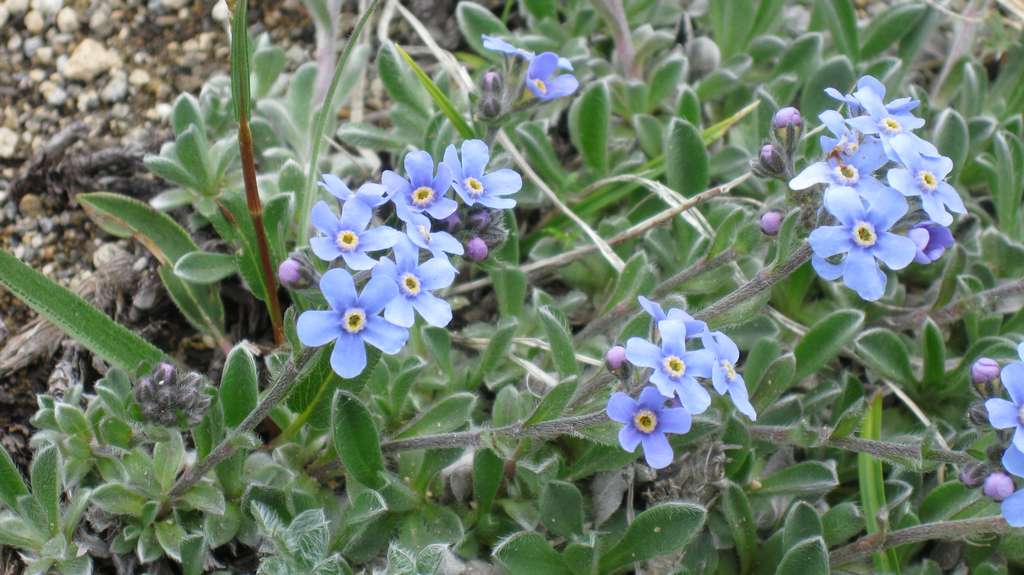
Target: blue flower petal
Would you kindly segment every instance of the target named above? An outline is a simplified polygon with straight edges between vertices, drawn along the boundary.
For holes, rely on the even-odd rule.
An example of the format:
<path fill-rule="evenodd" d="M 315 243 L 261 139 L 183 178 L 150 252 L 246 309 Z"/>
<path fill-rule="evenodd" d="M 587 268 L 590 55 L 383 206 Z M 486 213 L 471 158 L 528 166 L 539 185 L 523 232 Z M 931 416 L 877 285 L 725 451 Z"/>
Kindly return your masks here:
<path fill-rule="evenodd" d="M 658 414 L 658 430 L 666 433 L 683 434 L 688 433 L 692 425 L 692 418 L 690 414 L 686 409 L 680 408 L 664 408 Z"/>
<path fill-rule="evenodd" d="M 1012 495 L 1001 503 L 1001 510 L 1004 517 L 1011 527 L 1024 527 L 1024 489 L 1017 491 Z"/>
<path fill-rule="evenodd" d="M 424 186 L 431 186 L 434 178 L 434 163 L 432 158 L 428 152 L 421 150 L 417 150 L 406 154 L 404 162 L 406 173 L 413 189 Z"/>
<path fill-rule="evenodd" d="M 393 252 L 395 257 L 396 271 L 396 275 L 414 270 L 419 262 L 419 249 L 409 240 L 405 237 L 401 237 L 393 246 Z"/>
<path fill-rule="evenodd" d="M 662 359 L 662 352 L 660 348 L 647 340 L 637 337 L 632 337 L 627 341 L 626 350 L 627 359 L 633 364 L 638 366 L 656 368 L 660 367 Z"/>
<path fill-rule="evenodd" d="M 833 186 L 826 190 L 824 196 L 824 203 L 827 210 L 846 227 L 853 227 L 857 221 L 864 219 L 866 211 L 862 201 L 856 192 L 846 187 L 841 187 Z"/>
<path fill-rule="evenodd" d="M 921 199 L 922 207 L 932 221 L 944 226 L 949 226 L 953 221 L 953 217 L 946 209 L 942 201 L 933 193 L 922 194 Z"/>
<path fill-rule="evenodd" d="M 695 381 L 692 377 L 688 377 L 684 376 L 675 387 L 679 398 L 683 405 L 691 414 L 696 415 L 704 412 L 711 405 L 711 398 L 706 389 Z"/>
<path fill-rule="evenodd" d="M 1001 462 L 1004 468 L 1010 473 L 1019 477 L 1024 477 L 1024 453 L 1013 445 L 1009 445 L 1005 451 Z"/>
<path fill-rule="evenodd" d="M 988 413 L 990 424 L 997 429 L 1006 429 L 1016 427 L 1020 424 L 1017 405 L 1009 401 L 999 398 L 990 398 L 985 402 L 985 406 Z"/>
<path fill-rule="evenodd" d="M 906 214 L 908 210 L 907 200 L 900 195 L 894 193 L 876 196 L 870 204 L 870 206 L 865 215 L 866 219 L 872 223 L 878 233 L 888 230 Z"/>
<path fill-rule="evenodd" d="M 1016 405 L 1024 405 L 1024 363 L 1018 362 L 1014 362 L 1004 366 L 1001 370 L 1000 377 L 1003 385 L 1007 390 Z"/>
<path fill-rule="evenodd" d="M 921 192 L 920 188 L 917 184 L 912 173 L 908 169 L 900 168 L 891 168 L 887 174 L 887 178 L 889 185 L 897 190 L 902 194 L 909 197 L 914 196 L 920 196 Z"/>
<path fill-rule="evenodd" d="M 842 276 L 843 270 L 842 265 L 834 264 L 821 257 L 814 255 L 811 259 L 812 266 L 819 276 L 826 280 L 835 280 Z"/>
<path fill-rule="evenodd" d="M 362 338 L 345 332 L 337 339 L 330 358 L 332 369 L 341 377 L 348 379 L 358 376 L 366 368 L 366 353 Z"/>
<path fill-rule="evenodd" d="M 443 163 L 447 166 L 451 176 L 456 183 L 456 189 L 462 189 L 461 182 L 464 178 L 461 162 L 459 158 L 457 150 L 454 144 L 449 144 L 446 149 L 443 156 Z"/>
<path fill-rule="evenodd" d="M 326 202 L 321 200 L 316 203 L 311 210 L 310 219 L 315 228 L 321 232 L 330 236 L 336 235 L 340 228 L 339 221 Z"/>
<path fill-rule="evenodd" d="M 448 325 L 452 318 L 452 312 L 450 304 L 445 300 L 426 292 L 422 292 L 416 298 L 412 300 L 412 304 L 415 309 L 426 322 L 435 327 L 444 327 Z"/>
<path fill-rule="evenodd" d="M 611 395 L 608 401 L 606 408 L 606 413 L 611 420 L 621 423 L 631 425 L 634 414 L 637 406 L 635 401 L 625 393 L 621 392 L 616 392 Z"/>
<path fill-rule="evenodd" d="M 357 299 L 357 294 L 352 276 L 345 269 L 335 268 L 325 272 L 320 281 L 320 289 L 331 308 L 339 312 L 343 312 L 353 305 Z"/>
<path fill-rule="evenodd" d="M 452 199 L 445 197 L 438 197 L 433 202 L 425 211 L 432 217 L 439 220 L 446 218 L 456 211 L 458 204 Z"/>
<path fill-rule="evenodd" d="M 618 436 L 620 445 L 626 452 L 634 452 L 644 437 L 642 433 L 641 433 L 633 427 L 632 422 L 621 428 Z"/>
<path fill-rule="evenodd" d="M 843 276 L 845 284 L 858 293 L 862 299 L 869 301 L 879 300 L 884 293 L 886 279 L 884 274 L 879 269 L 873 256 L 866 250 L 857 249 L 849 252 L 844 262 L 844 272 Z"/>
<path fill-rule="evenodd" d="M 528 84 L 532 85 L 531 79 L 539 79 L 545 81 L 555 72 L 558 66 L 558 56 L 551 52 L 544 52 L 532 58 L 527 73 L 527 80 Z"/>
<path fill-rule="evenodd" d="M 442 258 L 433 258 L 418 266 L 417 273 L 423 289 L 430 291 L 447 287 L 451 285 L 455 277 L 455 272 L 448 262 Z"/>
<path fill-rule="evenodd" d="M 655 469 L 660 469 L 668 466 L 672 462 L 674 455 L 671 446 L 663 433 L 655 432 L 645 436 L 642 439 L 646 464 Z"/>
<path fill-rule="evenodd" d="M 496 197 L 489 195 L 484 195 L 478 198 L 478 203 L 488 208 L 501 210 L 514 208 L 516 204 L 515 200 L 508 198 Z"/>
<path fill-rule="evenodd" d="M 698 350 L 685 353 L 683 359 L 686 364 L 686 375 L 693 377 L 711 378 L 712 370 L 716 362 L 713 354 L 707 350 Z"/>
<path fill-rule="evenodd" d="M 381 179 L 383 184 L 387 190 L 389 199 L 396 200 L 400 198 L 404 198 L 411 192 L 411 186 L 410 181 L 391 170 L 387 170 L 382 173 Z"/>
<path fill-rule="evenodd" d="M 300 342 L 307 347 L 316 347 L 324 345 L 337 338 L 343 333 L 341 324 L 342 318 L 339 312 L 331 310 L 326 311 L 310 310 L 302 313 L 297 320 L 296 329 Z"/>
<path fill-rule="evenodd" d="M 654 320 L 659 321 L 666 319 L 666 315 L 659 304 L 643 296 L 638 296 L 638 301 L 641 306 Z"/>
<path fill-rule="evenodd" d="M 481 180 L 487 194 L 495 196 L 502 196 L 515 194 L 522 188 L 522 178 L 519 173 L 511 169 L 506 168 L 502 168 L 489 173 L 482 176 Z"/>
<path fill-rule="evenodd" d="M 398 326 L 407 328 L 412 326 L 415 322 L 415 313 L 413 305 L 411 301 L 405 297 L 396 297 L 387 304 L 384 313 L 384 319 Z"/>
<path fill-rule="evenodd" d="M 387 354 L 394 354 L 399 352 L 405 344 L 409 336 L 408 329 L 395 325 L 378 316 L 371 316 L 367 318 L 367 323 L 365 329 L 360 333 L 365 341 Z"/>
<path fill-rule="evenodd" d="M 465 140 L 461 146 L 462 178 L 473 177 L 479 179 L 484 175 L 484 170 L 489 162 L 490 156 L 487 144 L 481 140 L 477 139 Z"/>
<path fill-rule="evenodd" d="M 883 232 L 878 235 L 877 243 L 874 247 L 873 252 L 876 258 L 881 259 L 890 269 L 897 270 L 902 269 L 912 262 L 917 253 L 917 248 L 913 241 L 908 238 L 889 232 Z"/>
<path fill-rule="evenodd" d="M 358 301 L 358 306 L 362 308 L 368 316 L 376 314 L 381 310 L 393 299 L 398 295 L 398 289 L 394 281 L 382 276 L 370 277 L 370 279 L 363 288 Z"/>
<path fill-rule="evenodd" d="M 664 407 L 666 396 L 659 391 L 656 387 L 649 386 L 645 386 L 641 392 L 637 401 L 638 406 L 655 411 L 660 411 Z"/>
<path fill-rule="evenodd" d="M 334 238 L 329 236 L 317 236 L 309 239 L 310 246 L 315 255 L 322 260 L 327 261 L 332 261 L 341 256 L 342 252 L 336 243 Z"/>
<path fill-rule="evenodd" d="M 808 166 L 797 175 L 789 181 L 789 187 L 794 190 L 802 190 L 817 184 L 828 183 L 832 181 L 832 172 L 833 168 L 826 162 L 816 162 Z"/>
<path fill-rule="evenodd" d="M 853 243 L 851 239 L 851 232 L 849 228 L 844 226 L 822 226 L 812 231 L 808 238 L 808 240 L 815 255 L 821 258 L 825 258 L 850 251 L 853 247 Z"/>
<path fill-rule="evenodd" d="M 330 194 L 342 201 L 347 201 L 353 195 L 351 189 L 340 178 L 333 174 L 324 174 L 322 177 L 321 184 Z"/>
<path fill-rule="evenodd" d="M 547 93 L 540 99 L 545 100 L 550 100 L 571 95 L 576 92 L 579 86 L 579 80 L 573 75 L 564 73 L 550 79 L 547 83 Z"/>
<path fill-rule="evenodd" d="M 360 271 L 370 270 L 377 264 L 376 260 L 372 258 L 362 251 L 356 251 L 346 252 L 342 251 L 341 256 L 348 267 L 353 270 Z"/>
<path fill-rule="evenodd" d="M 756 411 L 749 400 L 749 394 L 742 377 L 739 376 L 729 384 L 729 394 L 735 407 L 752 421 L 756 421 L 757 416 Z"/>
<path fill-rule="evenodd" d="M 658 322 L 658 329 L 661 335 L 662 341 L 662 349 L 664 354 L 681 355 L 685 352 L 686 329 L 684 322 L 669 320 Z"/>

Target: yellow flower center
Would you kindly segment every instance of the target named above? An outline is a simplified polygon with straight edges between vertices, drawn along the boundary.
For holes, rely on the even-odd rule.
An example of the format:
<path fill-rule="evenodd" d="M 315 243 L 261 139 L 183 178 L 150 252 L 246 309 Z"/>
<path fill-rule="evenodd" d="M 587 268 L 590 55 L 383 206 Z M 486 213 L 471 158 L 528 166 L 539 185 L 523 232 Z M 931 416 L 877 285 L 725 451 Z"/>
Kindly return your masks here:
<path fill-rule="evenodd" d="M 866 222 L 860 222 L 854 227 L 853 234 L 853 239 L 859 246 L 866 247 L 873 246 L 877 241 L 877 236 L 872 225 Z"/>
<path fill-rule="evenodd" d="M 886 130 L 890 133 L 896 133 L 900 132 L 902 128 L 899 122 L 895 119 L 891 117 L 886 117 L 882 122 L 882 123 Z"/>
<path fill-rule="evenodd" d="M 838 167 L 838 172 L 840 179 L 847 183 L 853 183 L 857 181 L 859 174 L 858 170 L 853 165 L 845 164 Z"/>
<path fill-rule="evenodd" d="M 349 333 L 354 334 L 364 330 L 366 323 L 366 318 L 365 313 L 362 309 L 354 308 L 346 311 L 344 315 L 343 324 L 344 329 Z"/>
<path fill-rule="evenodd" d="M 421 234 L 426 242 L 429 243 L 431 242 L 431 236 L 429 228 L 426 226 L 420 225 L 417 229 Z"/>
<path fill-rule="evenodd" d="M 533 79 L 532 81 L 534 85 L 541 94 L 547 94 L 548 89 L 544 81 L 540 79 Z"/>
<path fill-rule="evenodd" d="M 679 357 L 673 355 L 666 357 L 663 361 L 663 366 L 666 372 L 673 378 L 678 378 L 685 374 L 686 368 L 685 362 Z"/>
<path fill-rule="evenodd" d="M 477 179 L 472 177 L 467 177 L 464 182 L 466 188 L 469 194 L 474 197 L 479 196 L 484 192 L 484 187 L 482 183 Z"/>
<path fill-rule="evenodd" d="M 355 249 L 359 243 L 359 238 L 357 234 L 350 230 L 341 230 L 336 237 L 336 244 L 342 251 L 349 252 Z"/>
<path fill-rule="evenodd" d="M 736 378 L 737 374 L 735 367 L 732 363 L 726 360 L 722 360 L 721 365 L 726 374 L 727 379 L 731 381 Z"/>
<path fill-rule="evenodd" d="M 934 174 L 928 171 L 922 171 L 918 173 L 918 179 L 922 186 L 929 190 L 935 190 L 938 184 L 938 180 Z"/>
<path fill-rule="evenodd" d="M 422 186 L 415 189 L 412 193 L 412 203 L 419 207 L 423 207 L 429 204 L 433 200 L 435 193 L 432 188 L 426 186 Z"/>
<path fill-rule="evenodd" d="M 400 283 L 403 291 L 408 295 L 415 296 L 420 292 L 421 286 L 419 279 L 414 275 L 410 273 L 407 273 L 402 276 Z"/>
<path fill-rule="evenodd" d="M 645 409 L 643 409 L 636 412 L 634 416 L 634 425 L 636 429 L 644 433 L 652 433 L 655 429 L 657 425 L 657 415 L 652 411 Z"/>

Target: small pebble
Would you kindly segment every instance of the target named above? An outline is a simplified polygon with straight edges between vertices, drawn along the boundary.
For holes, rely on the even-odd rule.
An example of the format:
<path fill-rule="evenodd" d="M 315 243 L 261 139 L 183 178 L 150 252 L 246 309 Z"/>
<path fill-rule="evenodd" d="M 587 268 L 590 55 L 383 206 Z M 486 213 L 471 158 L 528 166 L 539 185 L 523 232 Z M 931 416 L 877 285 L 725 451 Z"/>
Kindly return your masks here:
<path fill-rule="evenodd" d="M 26 28 L 30 33 L 35 34 L 42 32 L 45 27 L 45 22 L 42 15 L 37 10 L 32 10 L 27 13 L 24 19 L 24 24 Z"/>
<path fill-rule="evenodd" d="M 126 97 L 128 89 L 127 81 L 123 72 L 118 71 L 113 74 L 107 84 L 103 89 L 101 93 L 101 97 L 103 101 L 111 103 L 120 102 Z"/>
<path fill-rule="evenodd" d="M 40 215 L 43 213 L 43 205 L 41 200 L 38 195 L 30 193 L 23 195 L 19 203 L 19 213 L 23 216 L 32 217 Z"/>
<path fill-rule="evenodd" d="M 78 15 L 74 8 L 69 6 L 61 9 L 56 18 L 57 27 L 61 32 L 70 34 L 78 30 L 80 25 Z"/>
<path fill-rule="evenodd" d="M 6 127 L 0 127 L 0 158 L 13 158 L 15 154 L 18 141 L 18 134 Z"/>
<path fill-rule="evenodd" d="M 128 78 L 129 83 L 134 86 L 142 86 L 149 83 L 150 77 L 146 71 L 140 68 L 135 68 L 130 74 Z"/>
<path fill-rule="evenodd" d="M 24 13 L 29 7 L 29 0 L 6 0 L 5 6 L 10 12 L 12 14 L 16 15 Z"/>
<path fill-rule="evenodd" d="M 31 7 L 45 16 L 54 16 L 60 11 L 64 4 L 63 0 L 31 0 Z"/>

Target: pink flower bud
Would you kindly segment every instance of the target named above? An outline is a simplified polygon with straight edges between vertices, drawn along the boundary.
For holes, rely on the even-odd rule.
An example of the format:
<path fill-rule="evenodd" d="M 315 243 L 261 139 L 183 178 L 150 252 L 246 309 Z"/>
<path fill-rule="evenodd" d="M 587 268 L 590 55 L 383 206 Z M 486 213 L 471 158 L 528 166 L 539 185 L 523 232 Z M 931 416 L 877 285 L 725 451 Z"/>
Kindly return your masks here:
<path fill-rule="evenodd" d="M 977 384 L 985 383 L 993 380 L 999 377 L 1000 373 L 1000 369 L 999 365 L 994 359 L 983 357 L 977 360 L 972 364 L 971 371 L 972 381 Z"/>
<path fill-rule="evenodd" d="M 1010 476 L 1001 471 L 990 474 L 985 480 L 983 486 L 983 493 L 987 496 L 998 502 L 1002 501 L 1012 495 L 1015 488 L 1013 480 Z"/>
<path fill-rule="evenodd" d="M 770 211 L 762 214 L 760 221 L 760 226 L 761 230 L 765 235 L 772 236 L 776 236 L 780 228 L 783 217 L 781 213 L 777 211 Z"/>
<path fill-rule="evenodd" d="M 610 370 L 617 370 L 622 367 L 626 360 L 626 351 L 624 347 L 619 345 L 617 345 L 608 349 L 605 355 L 605 360 L 606 364 Z"/>
<path fill-rule="evenodd" d="M 469 259 L 473 261 L 481 261 L 487 258 L 488 254 L 488 247 L 485 241 L 478 236 L 475 236 L 466 243 L 466 254 Z"/>

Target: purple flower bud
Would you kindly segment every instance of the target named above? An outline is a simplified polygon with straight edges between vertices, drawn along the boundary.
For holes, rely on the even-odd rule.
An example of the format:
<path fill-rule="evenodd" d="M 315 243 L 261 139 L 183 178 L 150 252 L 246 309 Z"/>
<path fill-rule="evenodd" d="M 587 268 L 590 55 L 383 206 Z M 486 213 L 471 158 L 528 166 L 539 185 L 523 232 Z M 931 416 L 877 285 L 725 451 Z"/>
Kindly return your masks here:
<path fill-rule="evenodd" d="M 292 287 L 301 281 L 302 277 L 301 263 L 291 258 L 287 258 L 280 263 L 278 270 L 278 277 L 283 286 Z"/>
<path fill-rule="evenodd" d="M 969 462 L 963 466 L 958 478 L 966 487 L 973 488 L 981 486 L 989 474 L 989 466 L 983 463 L 977 462 Z"/>
<path fill-rule="evenodd" d="M 195 373 L 188 373 L 181 377 L 172 364 L 160 363 L 151 374 L 141 379 L 134 385 L 133 395 L 145 420 L 160 425 L 170 427 L 185 427 L 197 425 L 202 419 L 213 397 L 203 391 L 203 381 L 201 376 Z"/>
<path fill-rule="evenodd" d="M 622 367 L 626 360 L 626 351 L 624 347 L 619 345 L 617 345 L 608 349 L 605 355 L 605 360 L 606 364 L 610 370 L 617 370 Z"/>
<path fill-rule="evenodd" d="M 469 218 L 469 222 L 472 227 L 477 230 L 481 230 L 487 227 L 492 221 L 491 215 L 489 210 L 478 210 L 470 214 Z"/>
<path fill-rule="evenodd" d="M 156 381 L 154 382 L 161 385 L 166 384 L 170 384 L 174 382 L 175 373 L 175 367 L 171 364 L 162 361 L 154 370 L 154 372 L 151 377 Z"/>
<path fill-rule="evenodd" d="M 776 236 L 780 228 L 783 217 L 781 213 L 777 211 L 770 211 L 762 214 L 760 221 L 760 226 L 761 230 L 765 235 L 772 236 Z"/>
<path fill-rule="evenodd" d="M 488 255 L 488 247 L 485 241 L 478 236 L 475 236 L 466 243 L 466 254 L 469 259 L 473 261 L 483 261 Z"/>
<path fill-rule="evenodd" d="M 478 106 L 478 112 L 481 117 L 489 119 L 497 118 L 502 112 L 502 94 L 503 84 L 501 74 L 492 69 L 487 71 L 481 79 L 480 92 L 480 98 Z"/>
<path fill-rule="evenodd" d="M 977 384 L 985 383 L 994 380 L 1000 376 L 1000 366 L 995 360 L 987 357 L 978 358 L 972 365 L 971 370 L 972 381 Z"/>
<path fill-rule="evenodd" d="M 1000 471 L 991 474 L 984 480 L 983 489 L 983 493 L 999 503 L 1013 494 L 1015 488 L 1013 480 L 1009 475 Z"/>
<path fill-rule="evenodd" d="M 786 162 L 782 153 L 775 144 L 764 144 L 760 151 L 757 160 L 751 162 L 751 167 L 758 177 L 767 178 L 778 178 L 785 177 L 786 171 Z"/>
<path fill-rule="evenodd" d="M 907 235 L 915 244 L 917 248 L 917 253 L 914 261 L 923 264 L 928 264 L 938 259 L 943 255 L 945 250 L 954 244 L 954 239 L 948 228 L 934 222 L 928 221 L 916 225 L 908 231 Z"/>
<path fill-rule="evenodd" d="M 446 229 L 449 233 L 453 233 L 457 232 L 460 228 L 462 224 L 462 220 L 457 211 L 446 218 L 443 221 L 446 227 Z"/>
<path fill-rule="evenodd" d="M 773 117 L 773 127 L 776 129 L 784 129 L 791 126 L 797 128 L 802 127 L 802 117 L 798 109 L 790 106 L 779 109 Z"/>
<path fill-rule="evenodd" d="M 500 73 L 494 69 L 489 69 L 483 76 L 481 82 L 481 91 L 483 95 L 499 94 L 502 88 L 502 78 Z"/>

